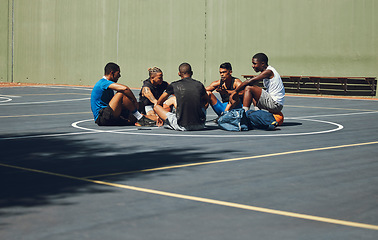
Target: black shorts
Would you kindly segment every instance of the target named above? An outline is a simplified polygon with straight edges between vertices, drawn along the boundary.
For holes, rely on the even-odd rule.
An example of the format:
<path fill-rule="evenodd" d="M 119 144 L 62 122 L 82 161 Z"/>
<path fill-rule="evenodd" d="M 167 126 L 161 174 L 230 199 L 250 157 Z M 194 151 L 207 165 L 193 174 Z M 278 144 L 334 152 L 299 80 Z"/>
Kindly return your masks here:
<path fill-rule="evenodd" d="M 129 119 L 130 112 L 127 110 L 123 110 L 120 117 L 119 118 L 115 118 L 113 109 L 109 106 L 107 106 L 107 107 L 100 110 L 99 113 L 98 117 L 95 122 L 97 125 L 102 126 L 121 126 L 132 125 L 131 121 Z"/>

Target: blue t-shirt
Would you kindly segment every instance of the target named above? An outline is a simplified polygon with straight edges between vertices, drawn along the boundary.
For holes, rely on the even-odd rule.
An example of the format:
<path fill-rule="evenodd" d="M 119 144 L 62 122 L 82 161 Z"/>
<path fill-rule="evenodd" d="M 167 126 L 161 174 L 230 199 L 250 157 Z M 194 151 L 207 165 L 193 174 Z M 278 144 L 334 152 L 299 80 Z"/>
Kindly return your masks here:
<path fill-rule="evenodd" d="M 102 78 L 97 82 L 93 88 L 91 95 L 91 107 L 95 121 L 99 115 L 99 111 L 104 108 L 107 107 L 110 101 L 114 96 L 114 92 L 113 90 L 108 88 L 113 82 L 104 78 Z"/>

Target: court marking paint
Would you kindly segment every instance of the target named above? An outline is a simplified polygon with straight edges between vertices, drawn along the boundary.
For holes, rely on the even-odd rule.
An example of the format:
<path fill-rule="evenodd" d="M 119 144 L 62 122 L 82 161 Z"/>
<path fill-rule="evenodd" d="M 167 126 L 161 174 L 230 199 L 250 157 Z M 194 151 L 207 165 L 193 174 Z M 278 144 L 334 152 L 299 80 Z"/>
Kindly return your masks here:
<path fill-rule="evenodd" d="M 298 118 L 298 119 L 308 121 L 318 122 L 333 125 L 337 127 L 329 130 L 310 132 L 301 133 L 269 134 L 248 134 L 226 135 L 221 134 L 219 135 L 209 135 L 203 134 L 199 135 L 191 134 L 186 134 L 186 132 L 182 132 L 168 133 L 167 134 L 163 133 L 157 133 L 135 132 L 130 132 L 127 130 L 102 130 L 83 127 L 79 126 L 80 123 L 88 121 L 92 121 L 92 119 L 82 120 L 72 123 L 71 126 L 75 128 L 87 131 L 93 131 L 106 133 L 127 134 L 136 135 L 159 136 L 187 137 L 214 138 L 232 138 L 236 137 L 240 138 L 253 137 L 270 137 L 287 136 L 291 136 L 310 135 L 317 134 L 328 133 L 341 130 L 344 127 L 340 124 L 336 123 L 327 121 L 311 119 L 303 118 Z M 155 127 L 153 129 L 160 129 Z M 291 119 L 295 119 L 297 118 L 289 118 Z M 173 131 L 172 129 L 168 131 Z"/>
<path fill-rule="evenodd" d="M 42 114 L 37 114 L 21 115 L 12 115 L 0 116 L 0 118 L 9 118 L 26 117 L 31 117 L 48 116 L 56 116 L 67 115 L 84 114 L 89 114 L 92 112 L 73 112 L 71 113 L 58 113 Z"/>
<path fill-rule="evenodd" d="M 83 178 L 62 174 L 50 172 L 46 171 L 22 167 L 0 163 L 0 166 L 16 169 L 32 172 L 55 176 L 70 179 L 101 185 L 129 190 L 174 198 L 187 200 L 221 206 L 234 208 L 247 210 L 251 211 L 283 216 L 307 220 L 352 227 L 374 230 L 378 230 L 378 225 L 368 224 L 329 218 L 311 215 L 279 210 L 260 207 L 237 203 L 229 202 L 206 198 L 187 195 L 174 193 L 151 189 L 121 184 L 112 183 L 103 181 L 89 179 Z"/>
<path fill-rule="evenodd" d="M 80 123 L 88 121 L 92 121 L 92 119 L 85 119 L 87 120 L 82 120 L 72 123 L 71 125 L 75 128 L 81 129 L 87 131 L 85 132 L 75 133 L 71 133 L 51 134 L 37 135 L 14 137 L 0 138 L 0 140 L 26 139 L 27 138 L 50 137 L 60 136 L 71 135 L 90 134 L 95 133 L 121 133 L 124 131 L 136 131 L 140 129 L 124 129 L 108 131 L 109 130 L 101 130 L 89 129 L 82 127 L 78 126 Z M 372 112 L 362 112 L 352 113 L 340 114 L 322 115 L 306 116 L 302 117 L 288 118 L 285 119 L 298 119 L 298 120 L 310 118 L 325 117 L 332 117 L 343 116 L 358 115 L 365 114 L 378 113 L 378 111 L 374 111 Z M 18 117 L 39 116 L 44 114 L 39 114 L 37 115 L 26 115 L 4 116 L 0 116 L 0 118 L 13 117 Z M 168 136 L 181 136 L 183 135 L 176 135 L 172 134 Z M 155 127 L 151 128 L 149 129 L 158 129 Z M 133 133 L 141 135 L 143 133 Z M 55 114 L 51 114 L 54 115 L 59 115 L 59 113 Z M 236 136 L 240 137 L 243 135 L 238 135 Z M 89 112 L 82 112 L 85 113 L 91 113 Z M 261 135 L 264 136 L 270 136 L 268 135 Z M 183 136 L 188 136 L 189 135 L 185 135 Z M 273 136 L 277 136 L 275 135 L 270 135 Z M 246 137 L 250 137 L 249 135 Z M 74 114 L 76 113 L 71 113 Z M 171 131 L 173 130 L 168 130 Z"/>
<path fill-rule="evenodd" d="M 334 146 L 317 148 L 288 151 L 286 152 L 273 153 L 260 155 L 244 157 L 227 159 L 202 162 L 186 164 L 177 165 L 164 167 L 155 168 L 139 170 L 135 171 L 113 173 L 98 175 L 83 177 L 84 178 L 95 178 L 112 176 L 121 175 L 131 174 L 135 173 L 148 172 L 159 171 L 173 169 L 181 168 L 198 166 L 205 165 L 230 162 L 247 160 L 254 159 L 280 156 L 293 154 L 311 152 L 328 150 L 344 148 L 362 146 L 376 144 L 378 144 L 378 141 L 374 142 L 361 143 L 341 145 Z"/>
<path fill-rule="evenodd" d="M 12 103 L 5 103 L 0 104 L 0 106 L 11 105 L 22 105 L 39 104 L 54 103 L 65 102 L 69 102 L 76 101 L 89 100 L 90 98 L 86 97 L 88 98 L 71 99 L 58 100 L 46 101 L 32 102 L 28 102 Z"/>
<path fill-rule="evenodd" d="M 3 103 L 12 101 L 13 99 L 9 97 L 1 96 L 0 97 L 0 103 Z"/>

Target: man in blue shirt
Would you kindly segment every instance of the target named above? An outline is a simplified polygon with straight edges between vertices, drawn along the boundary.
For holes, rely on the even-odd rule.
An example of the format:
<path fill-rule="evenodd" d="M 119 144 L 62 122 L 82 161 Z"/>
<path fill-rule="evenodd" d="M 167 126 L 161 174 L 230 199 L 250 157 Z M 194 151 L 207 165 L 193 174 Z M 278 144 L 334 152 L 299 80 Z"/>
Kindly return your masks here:
<path fill-rule="evenodd" d="M 129 125 L 134 124 L 138 126 L 154 126 L 156 122 L 142 115 L 138 110 L 137 101 L 130 88 L 124 85 L 117 83 L 118 79 L 121 77 L 120 68 L 117 64 L 110 62 L 105 67 L 105 72 L 104 77 L 97 82 L 94 87 L 91 94 L 91 107 L 96 124 L 100 126 Z"/>

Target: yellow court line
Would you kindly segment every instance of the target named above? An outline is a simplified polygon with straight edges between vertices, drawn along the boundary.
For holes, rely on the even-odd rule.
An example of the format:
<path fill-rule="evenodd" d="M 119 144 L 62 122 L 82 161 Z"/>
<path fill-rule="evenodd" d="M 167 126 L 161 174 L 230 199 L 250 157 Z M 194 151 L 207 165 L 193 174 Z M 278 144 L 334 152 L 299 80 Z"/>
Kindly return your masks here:
<path fill-rule="evenodd" d="M 76 112 L 74 113 L 56 113 L 44 114 L 40 114 L 24 115 L 15 115 L 11 116 L 13 115 L 5 116 L 0 116 L 0 118 L 8 118 L 23 117 L 27 117 L 44 116 L 51 116 L 66 115 L 83 114 L 87 114 L 92 112 Z"/>
<path fill-rule="evenodd" d="M 272 209 L 264 208 L 242 204 L 235 203 L 211 199 L 186 195 L 167 192 L 157 190 L 138 187 L 101 181 L 82 178 L 61 174 L 45 171 L 34 169 L 20 167 L 6 164 L 0 163 L 0 167 L 1 166 L 23 170 L 33 172 L 56 176 L 71 179 L 102 185 L 131 190 L 141 192 L 158 195 L 181 199 L 205 203 L 235 208 L 278 215 L 302 219 L 321 222 L 366 229 L 378 230 L 378 225 L 367 224 L 336 219 L 329 218 L 310 215 L 291 212 Z"/>
<path fill-rule="evenodd" d="M 335 149 L 351 147 L 362 146 L 367 145 L 378 144 L 378 140 L 373 142 L 360 143 L 352 144 L 342 145 L 326 147 L 300 150 L 289 151 L 285 152 L 275 153 L 260 155 L 245 157 L 235 158 L 220 160 L 202 162 L 178 165 L 164 167 L 147 169 L 134 171 L 122 172 L 90 176 L 84 178 L 94 178 L 110 176 L 129 174 L 135 173 L 146 172 L 158 171 L 171 169 L 188 167 L 213 164 L 245 160 L 251 159 L 280 156 L 292 154 L 319 151 Z"/>

